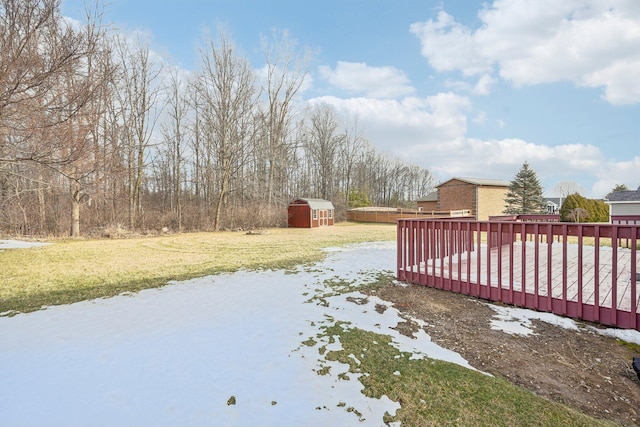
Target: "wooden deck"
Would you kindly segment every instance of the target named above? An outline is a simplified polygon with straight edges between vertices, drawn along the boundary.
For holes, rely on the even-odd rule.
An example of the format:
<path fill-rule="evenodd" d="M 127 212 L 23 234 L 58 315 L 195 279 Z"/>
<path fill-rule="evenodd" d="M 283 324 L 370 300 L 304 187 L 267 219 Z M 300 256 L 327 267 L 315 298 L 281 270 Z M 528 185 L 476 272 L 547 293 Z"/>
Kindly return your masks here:
<path fill-rule="evenodd" d="M 617 272 L 613 271 L 613 261 L 614 251 L 610 248 L 600 251 L 599 259 L 596 265 L 595 256 L 596 252 L 593 247 L 583 246 L 581 255 L 578 245 L 566 244 L 566 256 L 563 256 L 563 244 L 553 243 L 550 250 L 547 244 L 524 243 L 519 241 L 509 245 L 504 245 L 487 250 L 486 245 L 481 246 L 480 256 L 468 257 L 467 253 L 420 263 L 420 274 L 432 275 L 448 280 L 486 285 L 490 282 L 490 286 L 517 291 L 524 289 L 527 293 L 556 298 L 596 305 L 596 297 L 598 301 L 598 306 L 611 307 L 613 276 L 617 277 L 616 309 L 629 311 L 631 307 L 631 250 L 621 248 L 617 249 Z M 636 261 L 636 271 L 640 271 L 640 262 Z M 640 298 L 635 306 L 640 305 Z"/>
<path fill-rule="evenodd" d="M 504 303 L 623 328 L 640 329 L 640 276 L 640 258 L 637 253 L 640 242 L 640 227 L 635 225 L 597 224 L 577 224 L 511 221 L 420 220 L 407 219 L 398 221 L 398 252 L 397 275 L 399 280 L 466 294 Z"/>

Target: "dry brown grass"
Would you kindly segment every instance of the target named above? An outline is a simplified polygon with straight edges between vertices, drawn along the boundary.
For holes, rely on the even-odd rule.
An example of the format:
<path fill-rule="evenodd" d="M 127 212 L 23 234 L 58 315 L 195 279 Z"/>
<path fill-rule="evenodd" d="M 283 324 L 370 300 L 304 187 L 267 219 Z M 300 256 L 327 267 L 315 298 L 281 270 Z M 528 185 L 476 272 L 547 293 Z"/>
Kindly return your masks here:
<path fill-rule="evenodd" d="M 54 305 L 94 298 L 112 296 L 123 292 L 161 286 L 172 280 L 179 280 L 242 269 L 286 269 L 297 265 L 320 260 L 323 256 L 322 248 L 366 241 L 395 240 L 395 225 L 341 223 L 333 227 L 310 229 L 267 229 L 260 233 L 248 234 L 241 232 L 195 233 L 125 239 L 61 240 L 44 247 L 0 252 L 0 313 L 10 311 L 31 311 L 45 305 Z"/>

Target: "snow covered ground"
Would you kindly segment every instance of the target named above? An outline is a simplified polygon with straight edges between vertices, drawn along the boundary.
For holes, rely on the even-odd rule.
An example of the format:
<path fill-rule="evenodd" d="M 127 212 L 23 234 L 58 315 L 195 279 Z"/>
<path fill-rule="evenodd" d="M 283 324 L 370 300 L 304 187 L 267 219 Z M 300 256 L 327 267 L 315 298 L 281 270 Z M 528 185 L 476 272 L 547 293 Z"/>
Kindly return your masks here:
<path fill-rule="evenodd" d="M 293 273 L 283 271 L 247 272 L 199 278 L 133 294 L 82 302 L 0 319 L 0 418 L 2 425 L 13 426 L 345 426 L 381 426 L 384 413 L 394 414 L 399 405 L 387 398 L 373 399 L 363 396 L 360 382 L 340 380 L 339 374 L 348 371 L 348 366 L 324 360 L 317 347 L 327 342 L 308 347 L 301 342 L 318 336 L 321 327 L 337 321 L 352 322 L 352 326 L 393 336 L 395 346 L 416 356 L 443 359 L 473 369 L 460 355 L 435 345 L 423 331 L 412 340 L 391 329 L 403 320 L 392 307 L 378 314 L 374 304 L 389 304 L 377 298 L 369 298 L 366 304 L 355 304 L 346 299 L 364 296 L 357 292 L 324 298 L 328 304 L 319 304 L 317 298 L 330 293 L 325 281 L 337 278 L 364 283 L 384 271 L 392 272 L 395 267 L 395 241 L 330 250 L 326 260 L 313 266 L 301 267 Z M 501 310 L 497 326 L 508 332 L 523 333 L 527 320 L 535 315 Z M 319 375 L 316 371 L 322 366 L 332 366 L 328 375 Z M 362 414 L 363 421 L 347 408 L 354 408 Z M 627 340 L 640 339 L 635 331 Z"/>
<path fill-rule="evenodd" d="M 9 240 L 0 240 L 0 251 L 7 249 L 17 249 L 34 247 L 48 245 L 49 243 L 29 241 Z"/>

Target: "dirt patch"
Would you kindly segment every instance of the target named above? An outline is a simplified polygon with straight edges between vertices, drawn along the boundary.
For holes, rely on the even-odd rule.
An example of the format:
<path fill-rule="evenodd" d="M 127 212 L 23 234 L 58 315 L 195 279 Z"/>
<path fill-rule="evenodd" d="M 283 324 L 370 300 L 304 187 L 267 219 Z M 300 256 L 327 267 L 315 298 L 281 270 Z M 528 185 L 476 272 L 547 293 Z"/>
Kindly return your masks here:
<path fill-rule="evenodd" d="M 470 364 L 478 369 L 506 379 L 537 394 L 570 406 L 597 418 L 610 420 L 625 425 L 640 425 L 640 382 L 631 366 L 633 356 L 638 356 L 639 346 L 624 345 L 616 339 L 582 328 L 576 331 L 534 320 L 532 326 L 534 333 L 526 336 L 509 334 L 502 331 L 491 329 L 491 321 L 497 315 L 485 301 L 445 291 L 418 286 L 387 285 L 375 291 L 375 295 L 392 303 L 400 312 L 422 320 L 427 324 L 423 327 L 435 343 L 461 354 Z M 416 326 L 403 323 L 397 329 L 408 335 L 414 331 Z"/>

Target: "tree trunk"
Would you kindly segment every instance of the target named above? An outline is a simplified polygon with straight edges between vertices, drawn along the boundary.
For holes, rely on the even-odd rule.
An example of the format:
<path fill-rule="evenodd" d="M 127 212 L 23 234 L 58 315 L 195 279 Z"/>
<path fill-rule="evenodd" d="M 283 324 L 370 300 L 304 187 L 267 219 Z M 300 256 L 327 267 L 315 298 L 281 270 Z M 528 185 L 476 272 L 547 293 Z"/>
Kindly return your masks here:
<path fill-rule="evenodd" d="M 72 203 L 72 213 L 71 234 L 70 232 L 71 237 L 80 237 L 80 202 L 73 200 Z"/>
<path fill-rule="evenodd" d="M 214 231 L 219 231 L 220 229 L 220 220 L 222 207 L 225 195 L 226 190 L 225 188 L 221 188 L 218 198 L 216 202 L 214 221 Z"/>
<path fill-rule="evenodd" d="M 71 200 L 71 220 L 70 237 L 80 237 L 80 200 L 81 196 L 80 191 L 80 185 L 76 182 L 71 182 L 70 186 Z"/>

